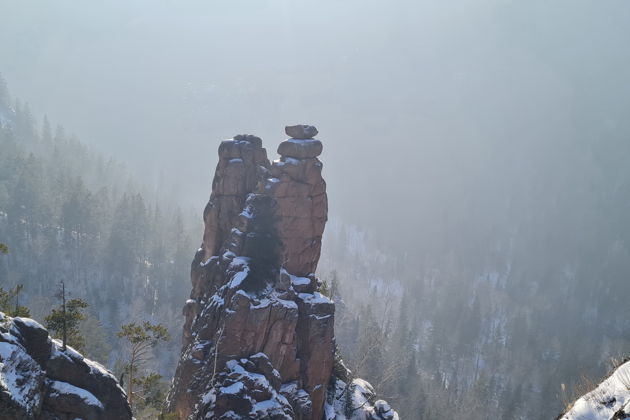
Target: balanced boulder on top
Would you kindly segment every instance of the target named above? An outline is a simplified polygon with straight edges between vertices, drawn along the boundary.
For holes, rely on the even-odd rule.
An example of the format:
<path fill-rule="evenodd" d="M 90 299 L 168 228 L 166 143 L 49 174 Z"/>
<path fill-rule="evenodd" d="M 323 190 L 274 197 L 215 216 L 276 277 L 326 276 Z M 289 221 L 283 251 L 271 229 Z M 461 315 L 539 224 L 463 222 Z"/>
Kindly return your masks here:
<path fill-rule="evenodd" d="M 311 125 L 296 125 L 292 126 L 285 126 L 285 133 L 292 138 L 297 139 L 311 139 L 316 136 L 318 132 L 317 128 Z"/>

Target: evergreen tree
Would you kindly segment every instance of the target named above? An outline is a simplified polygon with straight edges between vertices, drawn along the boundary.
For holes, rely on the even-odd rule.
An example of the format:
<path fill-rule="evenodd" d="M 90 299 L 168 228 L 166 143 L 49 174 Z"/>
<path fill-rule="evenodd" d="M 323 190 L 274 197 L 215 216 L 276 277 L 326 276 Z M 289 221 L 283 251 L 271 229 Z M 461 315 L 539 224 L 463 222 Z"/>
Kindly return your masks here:
<path fill-rule="evenodd" d="M 62 301 L 58 308 L 54 308 L 49 315 L 45 317 L 46 326 L 55 338 L 61 338 L 62 342 L 62 349 L 65 351 L 67 344 L 82 353 L 85 351 L 85 340 L 79 328 L 80 322 L 85 319 L 85 315 L 82 311 L 89 306 L 84 300 L 76 298 L 66 301 L 65 283 L 61 282 L 61 290 L 57 297 Z"/>
<path fill-rule="evenodd" d="M 127 393 L 129 402 L 133 410 L 134 394 L 134 386 L 138 381 L 143 382 L 138 376 L 138 371 L 144 368 L 151 355 L 151 351 L 160 341 L 170 341 L 170 336 L 167 329 L 162 324 L 153 324 L 146 321 L 141 324 L 133 323 L 122 325 L 120 330 L 116 335 L 128 344 L 128 354 L 126 360 L 126 367 L 125 371 L 128 375 L 127 384 Z"/>
<path fill-rule="evenodd" d="M 8 315 L 14 317 L 30 317 L 30 310 L 26 306 L 20 305 L 19 300 L 19 295 L 23 288 L 22 284 L 17 286 L 7 291 L 1 288 L 0 289 L 0 312 L 3 312 Z"/>

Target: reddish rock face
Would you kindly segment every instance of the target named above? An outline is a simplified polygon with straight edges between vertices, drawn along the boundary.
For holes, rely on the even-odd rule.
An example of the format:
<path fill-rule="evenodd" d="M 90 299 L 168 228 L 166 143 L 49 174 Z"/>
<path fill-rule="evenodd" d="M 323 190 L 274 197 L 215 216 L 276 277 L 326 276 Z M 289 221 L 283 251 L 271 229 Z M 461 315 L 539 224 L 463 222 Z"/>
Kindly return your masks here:
<path fill-rule="evenodd" d="M 300 276 L 305 276 L 315 272 L 320 255 L 322 236 L 327 218 L 328 207 L 325 182 L 321 176 L 323 164 L 316 158 L 322 151 L 322 143 L 318 140 L 310 139 L 304 140 L 290 139 L 281 143 L 278 150 L 282 158 L 273 162 L 270 170 L 272 178 L 268 179 L 265 188 L 266 192 L 276 199 L 278 220 L 277 225 L 279 236 L 283 245 L 283 265 L 289 273 Z"/>
<path fill-rule="evenodd" d="M 323 419 L 325 406 L 334 407 L 328 397 L 337 395 L 331 379 L 334 360 L 334 303 L 318 292 L 319 281 L 314 275 L 320 255 L 322 236 L 327 218 L 326 185 L 321 175 L 323 164 L 316 158 L 322 151 L 321 141 L 289 139 L 278 148 L 281 157 L 270 165 L 260 139 L 254 136 L 238 136 L 221 144 L 211 198 L 204 212 L 205 227 L 202 245 L 194 258 L 191 271 L 193 290 L 184 308 L 185 321 L 182 353 L 168 398 L 167 411 L 181 419 L 218 418 Z"/>
<path fill-rule="evenodd" d="M 204 211 L 204 220 L 205 228 L 202 246 L 204 252 L 203 261 L 217 254 L 225 239 L 235 225 L 239 214 L 243 207 L 247 195 L 255 189 L 259 181 L 265 177 L 269 167 L 269 162 L 260 138 L 250 135 L 239 135 L 230 140 L 223 141 L 219 148 L 219 161 L 215 172 L 211 197 Z"/>

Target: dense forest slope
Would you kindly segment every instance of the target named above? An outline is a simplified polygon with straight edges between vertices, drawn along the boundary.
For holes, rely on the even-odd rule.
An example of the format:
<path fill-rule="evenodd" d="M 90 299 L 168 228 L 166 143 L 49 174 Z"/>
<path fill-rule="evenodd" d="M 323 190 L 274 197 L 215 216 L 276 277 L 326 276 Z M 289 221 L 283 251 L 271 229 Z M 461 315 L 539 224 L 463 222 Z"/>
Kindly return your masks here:
<path fill-rule="evenodd" d="M 404 418 L 547 419 L 558 414 L 581 393 L 582 377 L 599 378 L 608 370 L 609 358 L 622 358 L 630 352 L 629 300 L 630 288 L 630 172 L 627 162 L 630 158 L 629 126 L 619 119 L 613 126 L 605 122 L 594 106 L 577 108 L 572 133 L 551 140 L 546 133 L 518 141 L 518 147 L 497 143 L 482 151 L 453 152 L 453 158 L 436 165 L 421 155 L 417 189 L 407 192 L 423 204 L 409 207 L 404 193 L 393 207 L 404 207 L 405 213 L 385 220 L 407 228 L 391 241 L 371 230 L 334 219 L 327 227 L 319 276 L 335 286 L 337 309 L 338 342 L 351 369 L 371 382 Z M 393 163 L 386 161 L 378 170 L 387 170 Z M 407 173 L 396 165 L 395 174 Z"/>
<path fill-rule="evenodd" d="M 9 253 L 0 257 L 0 287 L 6 291 L 21 283 L 20 303 L 28 307 L 32 317 L 40 322 L 60 303 L 57 294 L 60 281 L 64 282 L 69 298 L 79 298 L 87 302 L 86 317 L 79 325 L 80 333 L 85 339 L 85 355 L 115 370 L 118 377 L 122 372 L 123 346 L 116 334 L 122 324 L 147 320 L 164 325 L 173 331 L 179 331 L 182 323 L 181 304 L 185 300 L 188 287 L 189 252 L 196 247 L 187 231 L 196 223 L 174 204 L 160 196 L 159 191 L 150 191 L 137 185 L 124 166 L 93 151 L 71 136 L 60 126 L 52 130 L 46 118 L 38 128 L 26 104 L 9 102 L 5 84 L 0 80 L 0 240 L 8 245 Z M 160 387 L 166 389 L 176 362 L 179 343 L 174 340 L 151 349 L 150 367 L 163 376 Z"/>

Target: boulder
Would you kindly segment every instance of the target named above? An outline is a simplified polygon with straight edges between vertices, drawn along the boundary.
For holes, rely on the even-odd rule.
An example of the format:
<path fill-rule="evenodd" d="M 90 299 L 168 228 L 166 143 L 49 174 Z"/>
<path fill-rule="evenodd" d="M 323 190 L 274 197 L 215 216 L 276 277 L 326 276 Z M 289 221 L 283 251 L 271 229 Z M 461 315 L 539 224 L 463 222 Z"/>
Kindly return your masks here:
<path fill-rule="evenodd" d="M 309 125 L 295 125 L 293 126 L 285 126 L 285 133 L 290 137 L 296 139 L 310 139 L 314 137 L 319 133 L 316 127 Z"/>
<path fill-rule="evenodd" d="M 276 152 L 282 156 L 291 158 L 302 159 L 315 158 L 321 154 L 323 150 L 323 146 L 321 141 L 314 139 L 307 139 L 303 140 L 297 139 L 289 139 L 281 142 Z"/>
<path fill-rule="evenodd" d="M 42 325 L 31 319 L 17 317 L 13 319 L 13 324 L 17 330 L 21 342 L 31 357 L 41 365 L 44 366 L 45 362 L 50 358 L 51 352 L 51 345 L 48 332 Z"/>
<path fill-rule="evenodd" d="M 35 321 L 27 318 L 12 318 L 0 313 L 0 417 L 4 419 L 70 419 L 118 420 L 131 419 L 132 415 L 124 390 L 120 387 L 114 376 L 98 363 L 85 358 L 69 346 L 64 352 L 60 342 L 50 338 L 47 330 Z"/>

